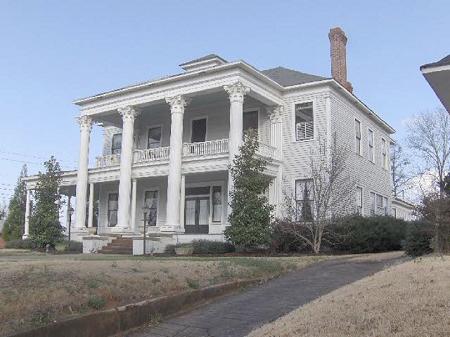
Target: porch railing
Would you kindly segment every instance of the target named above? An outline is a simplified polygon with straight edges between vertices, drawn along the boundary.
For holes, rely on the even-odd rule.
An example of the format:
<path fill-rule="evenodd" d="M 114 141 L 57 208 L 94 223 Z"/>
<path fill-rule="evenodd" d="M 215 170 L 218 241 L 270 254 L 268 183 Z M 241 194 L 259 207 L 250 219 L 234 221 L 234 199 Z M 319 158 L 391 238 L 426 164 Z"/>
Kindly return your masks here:
<path fill-rule="evenodd" d="M 214 140 L 202 142 L 194 143 L 183 143 L 183 156 L 188 157 L 206 156 L 220 154 L 228 153 L 228 139 L 221 139 L 217 140 Z"/>
<path fill-rule="evenodd" d="M 108 167 L 113 166 L 120 165 L 120 154 L 111 154 L 113 155 L 109 155 L 101 156 L 96 158 L 96 167 L 100 168 L 104 167 Z"/>
<path fill-rule="evenodd" d="M 135 150 L 134 153 L 134 163 L 138 163 L 152 161 L 162 160 L 166 160 L 170 157 L 169 156 L 170 147 L 161 147 L 157 148 L 145 149 Z"/>

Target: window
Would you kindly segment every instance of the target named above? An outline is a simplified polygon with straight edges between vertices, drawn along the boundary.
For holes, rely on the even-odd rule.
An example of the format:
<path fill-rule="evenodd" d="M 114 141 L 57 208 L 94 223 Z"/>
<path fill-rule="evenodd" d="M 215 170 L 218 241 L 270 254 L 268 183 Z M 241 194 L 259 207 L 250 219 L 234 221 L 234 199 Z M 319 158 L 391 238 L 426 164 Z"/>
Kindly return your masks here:
<path fill-rule="evenodd" d="M 159 125 L 158 127 L 155 127 L 149 128 L 148 133 L 148 140 L 147 147 L 148 149 L 157 148 L 161 147 L 162 129 Z"/>
<path fill-rule="evenodd" d="M 305 103 L 300 103 L 295 105 L 295 139 L 298 141 L 312 139 L 314 136 L 314 127 L 313 106 L 313 102 L 307 102 Z"/>
<path fill-rule="evenodd" d="M 207 121 L 206 117 L 201 119 L 196 119 L 192 120 L 191 131 L 191 143 L 200 142 L 205 142 L 206 138 L 207 126 Z"/>
<path fill-rule="evenodd" d="M 370 129 L 368 129 L 368 159 L 372 162 L 374 162 L 374 132 Z"/>
<path fill-rule="evenodd" d="M 376 204 L 375 193 L 371 192 L 370 193 L 370 215 L 375 215 L 376 209 Z"/>
<path fill-rule="evenodd" d="M 388 168 L 388 164 L 387 147 L 386 139 L 382 138 L 381 143 L 381 147 L 382 163 L 382 167 L 387 170 Z"/>
<path fill-rule="evenodd" d="M 213 186 L 212 189 L 212 221 L 215 222 L 221 222 L 222 220 L 222 190 L 221 186 Z"/>
<path fill-rule="evenodd" d="M 122 134 L 120 133 L 116 134 L 114 134 L 112 138 L 111 149 L 111 153 L 114 154 L 120 154 L 121 152 Z"/>
<path fill-rule="evenodd" d="M 295 185 L 296 212 L 296 221 L 311 221 L 313 218 L 313 202 L 314 198 L 313 191 L 313 179 L 303 179 L 301 180 L 296 180 Z"/>
<path fill-rule="evenodd" d="M 362 187 L 357 186 L 356 189 L 356 203 L 357 213 L 361 215 L 362 214 L 363 200 L 363 192 Z"/>
<path fill-rule="evenodd" d="M 118 193 L 110 193 L 108 196 L 108 225 L 109 227 L 113 227 L 117 225 L 117 221 L 118 203 Z"/>
<path fill-rule="evenodd" d="M 361 123 L 360 121 L 355 119 L 355 150 L 358 155 L 362 155 L 361 138 L 362 140 L 361 133 Z"/>
<path fill-rule="evenodd" d="M 249 130 L 252 129 L 256 131 L 258 130 L 258 111 L 245 111 L 243 115 L 243 129 L 244 133 Z"/>
<path fill-rule="evenodd" d="M 158 206 L 158 192 L 157 190 L 153 190 L 151 191 L 146 191 L 145 194 L 144 199 L 144 203 L 146 215 L 147 224 L 150 226 L 156 226 L 157 222 Z"/>

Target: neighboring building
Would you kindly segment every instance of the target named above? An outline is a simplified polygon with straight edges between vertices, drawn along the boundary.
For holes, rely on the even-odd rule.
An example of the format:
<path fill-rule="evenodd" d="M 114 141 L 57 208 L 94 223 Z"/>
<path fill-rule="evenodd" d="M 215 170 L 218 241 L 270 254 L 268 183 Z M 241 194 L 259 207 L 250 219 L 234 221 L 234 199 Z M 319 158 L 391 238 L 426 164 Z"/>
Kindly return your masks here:
<path fill-rule="evenodd" d="M 450 55 L 448 55 L 441 60 L 436 62 L 423 65 L 420 68 L 421 72 L 448 112 L 450 113 Z"/>
<path fill-rule="evenodd" d="M 415 220 L 414 209 L 414 205 L 401 199 L 397 198 L 393 198 L 391 205 L 391 215 L 396 218 L 398 219 L 402 219 L 406 221 L 411 221 Z"/>
<path fill-rule="evenodd" d="M 85 251 L 95 251 L 111 241 L 111 237 L 119 235 L 133 239 L 134 253 L 141 253 L 144 217 L 152 240 L 147 242 L 147 251 L 159 252 L 167 243 L 187 242 L 197 239 L 223 240 L 229 212 L 228 193 L 232 187 L 228 167 L 242 142 L 244 129 L 257 128 L 260 143 L 259 156 L 273 158 L 265 173 L 273 179 L 269 194 L 269 201 L 275 205 L 277 214 L 281 215 L 285 192 L 294 196 L 300 206 L 305 193 L 298 193 L 309 186 L 309 158 L 312 149 L 318 146 L 319 139 L 330 140 L 333 134 L 351 151 L 349 165 L 350 173 L 356 183 L 354 191 L 355 199 L 354 209 L 364 215 L 377 214 L 390 214 L 392 198 L 389 151 L 394 129 L 355 96 L 351 84 L 347 81 L 346 60 L 346 36 L 340 28 L 330 30 L 332 79 L 280 67 L 261 71 L 243 61 L 229 62 L 214 54 L 181 64 L 183 73 L 114 90 L 75 101 L 80 110 L 79 118 L 81 141 L 78 171 L 64 172 L 61 191 L 70 197 L 76 196 L 75 218 L 72 224 L 72 237 L 84 241 Z M 88 168 L 90 132 L 94 122 L 104 127 L 103 153 L 97 159 L 94 167 Z M 33 189 L 37 177 L 27 177 L 27 189 Z M 98 236 L 88 236 L 91 227 L 97 227 Z"/>

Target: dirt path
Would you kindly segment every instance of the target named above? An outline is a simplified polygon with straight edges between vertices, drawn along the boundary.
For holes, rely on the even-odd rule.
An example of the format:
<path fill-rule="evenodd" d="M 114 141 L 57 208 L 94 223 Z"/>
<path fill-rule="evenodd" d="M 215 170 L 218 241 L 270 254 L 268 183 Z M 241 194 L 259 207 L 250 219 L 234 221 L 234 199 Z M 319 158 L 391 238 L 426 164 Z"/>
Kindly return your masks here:
<path fill-rule="evenodd" d="M 243 292 L 225 297 L 213 303 L 177 317 L 164 321 L 156 326 L 145 327 L 127 334 L 128 337 L 202 337 L 206 336 L 215 337 L 238 337 L 245 336 L 251 331 L 268 322 L 272 321 L 301 306 L 333 290 L 377 272 L 394 263 L 403 261 L 398 255 L 385 255 L 378 259 L 350 258 L 321 262 L 284 276 Z"/>

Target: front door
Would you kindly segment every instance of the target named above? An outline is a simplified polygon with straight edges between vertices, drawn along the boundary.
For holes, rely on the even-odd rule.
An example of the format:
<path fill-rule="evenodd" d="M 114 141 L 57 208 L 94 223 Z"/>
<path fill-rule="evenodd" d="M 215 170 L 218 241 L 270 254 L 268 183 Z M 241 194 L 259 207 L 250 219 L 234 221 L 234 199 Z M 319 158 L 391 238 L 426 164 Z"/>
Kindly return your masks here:
<path fill-rule="evenodd" d="M 209 212 L 210 198 L 205 196 L 187 196 L 185 204 L 185 233 L 190 234 L 209 234 Z"/>

